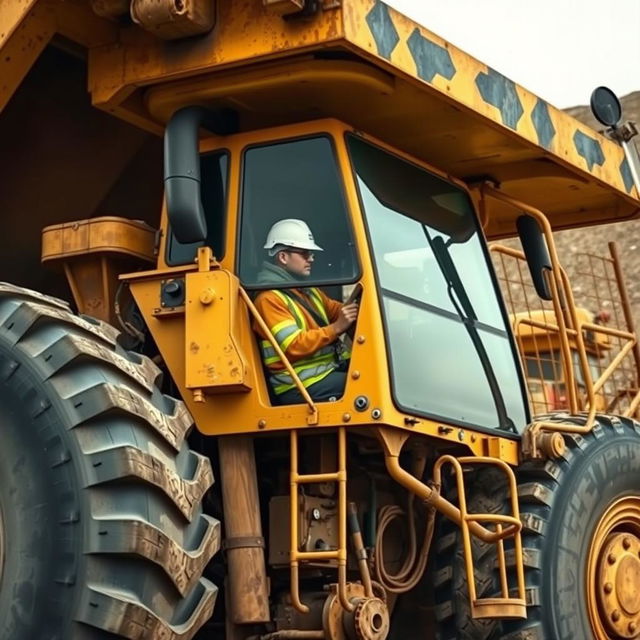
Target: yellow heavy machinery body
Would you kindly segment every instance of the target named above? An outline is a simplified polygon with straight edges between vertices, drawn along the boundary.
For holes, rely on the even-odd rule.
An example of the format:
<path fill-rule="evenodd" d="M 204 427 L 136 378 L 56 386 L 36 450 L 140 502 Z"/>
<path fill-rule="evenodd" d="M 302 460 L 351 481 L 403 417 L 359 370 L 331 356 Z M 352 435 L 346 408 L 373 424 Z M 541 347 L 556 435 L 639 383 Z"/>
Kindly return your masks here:
<path fill-rule="evenodd" d="M 230 151 L 226 248 L 220 265 L 227 274 L 224 292 L 229 292 L 220 343 L 209 345 L 206 319 L 220 313 L 217 301 L 204 306 L 200 299 L 217 288 L 195 282 L 224 276 L 189 273 L 196 267 L 168 267 L 164 261 L 167 221 L 160 221 L 165 233 L 158 252 L 158 270 L 130 277 L 133 294 L 157 343 L 201 430 L 218 433 L 284 428 L 307 421 L 307 407 L 271 407 L 248 317 L 229 273 L 234 272 L 242 148 L 263 141 L 327 132 L 334 135 L 340 169 L 345 177 L 352 173 L 343 140 L 347 130 L 384 141 L 385 146 L 465 186 L 489 181 L 509 195 L 544 211 L 555 228 L 626 219 L 638 214 L 638 196 L 621 148 L 377 0 L 347 0 L 326 6 L 310 21 L 284 19 L 275 5 L 248 0 L 241 3 L 218 0 L 214 29 L 196 38 L 167 41 L 135 25 L 101 18 L 85 2 L 44 0 L 27 5 L 11 0 L 2 6 L 3 51 L 14 51 L 31 33 L 40 45 L 23 50 L 5 85 L 5 104 L 46 43 L 61 36 L 87 50 L 88 88 L 93 105 L 147 131 L 159 134 L 175 110 L 194 103 L 215 110 L 234 110 L 237 134 L 206 139 L 201 150 L 225 148 Z M 346 178 L 344 188 L 362 264 L 363 301 L 345 398 L 322 411 L 322 425 L 371 424 L 370 412 L 353 412 L 353 399 L 365 390 L 383 422 L 463 442 L 478 452 L 487 450 L 484 436 L 473 442 L 464 430 L 446 430 L 428 419 L 415 423 L 395 407 L 390 394 L 378 299 L 354 183 Z M 163 309 L 158 283 L 186 274 L 188 295 L 186 309 Z M 513 233 L 516 211 L 503 203 L 494 203 L 485 231 L 490 238 Z M 219 372 L 224 358 L 212 352 L 228 347 L 234 355 Z M 204 383 L 214 370 L 223 377 L 209 388 Z M 199 393 L 218 390 L 203 404 Z M 328 115 L 337 120 L 317 120 Z"/>
<path fill-rule="evenodd" d="M 558 326 L 554 310 L 539 310 L 532 312 L 524 312 L 513 315 L 511 319 L 516 338 L 522 346 L 522 352 L 530 355 L 551 349 L 559 349 L 559 341 L 555 331 L 535 325 L 529 324 L 527 320 L 542 324 L 547 324 L 553 327 Z M 610 341 L 608 335 L 597 334 L 585 336 L 585 345 L 588 352 L 600 353 L 610 349 Z M 577 308 L 576 312 L 581 322 L 593 322 L 593 313 L 583 308 Z M 570 336 L 569 343 L 572 348 L 576 348 L 576 339 Z"/>
<path fill-rule="evenodd" d="M 563 359 L 561 353 L 561 341 L 558 334 L 555 312 L 547 309 L 530 312 L 522 312 L 511 317 L 512 324 L 525 369 L 530 401 L 534 415 L 568 409 L 565 387 L 566 384 Z M 584 346 L 590 366 L 589 373 L 595 382 L 599 376 L 598 372 L 602 367 L 600 362 L 612 347 L 610 337 L 606 334 L 590 331 L 584 331 Z M 571 365 L 580 392 L 582 392 L 581 404 L 584 405 L 584 375 L 580 369 L 580 362 L 578 356 L 578 346 L 575 336 L 568 336 L 571 358 Z M 576 308 L 580 323 L 593 323 L 593 314 L 586 309 Z M 601 413 L 607 409 L 607 400 L 602 390 L 596 397 L 597 410 Z"/>
<path fill-rule="evenodd" d="M 597 419 L 595 399 L 611 370 L 633 351 L 640 366 L 634 331 L 598 328 L 588 312 L 579 311 L 556 254 L 552 230 L 632 219 L 640 213 L 640 196 L 622 145 L 582 124 L 378 0 L 2 0 L 0 3 L 0 137 L 6 141 L 5 187 L 0 192 L 8 250 L 0 253 L 0 266 L 20 285 L 67 295 L 54 272 L 38 271 L 38 261 L 63 265 L 78 310 L 119 325 L 123 334 L 91 319 L 69 319 L 65 304 L 52 298 L 39 312 L 31 293 L 19 288 L 15 298 L 33 312 L 27 318 L 64 319 L 83 334 L 84 350 L 63 352 L 78 367 L 74 381 L 81 387 L 83 362 L 91 354 L 105 355 L 110 404 L 81 401 L 68 411 L 104 411 L 117 421 L 124 407 L 131 424 L 148 417 L 149 449 L 111 465 L 80 456 L 94 485 L 115 484 L 120 507 L 126 506 L 119 489 L 133 477 L 155 501 L 155 492 L 197 509 L 212 481 L 212 439 L 199 437 L 203 453 L 181 451 L 190 422 L 186 408 L 163 395 L 178 390 L 201 435 L 215 436 L 225 513 L 226 637 L 237 639 L 233 625 L 269 625 L 250 637 L 385 638 L 391 623 L 385 588 L 392 594 L 410 591 L 422 580 L 437 511 L 456 524 L 465 559 L 456 558 L 456 570 L 467 571 L 470 618 L 523 619 L 528 617 L 518 480 L 513 469 L 524 458 L 562 457 L 568 445 L 561 433 L 589 434 Z M 253 301 L 268 284 L 259 283 L 267 229 L 283 216 L 308 219 L 313 208 L 315 238 L 323 237 L 326 279 L 309 284 L 330 289 L 334 299 L 359 290 L 358 316 L 346 345 L 351 354 L 344 393 L 333 401 L 314 402 L 274 337 L 270 343 L 305 401 L 299 404 L 279 404 L 269 388 L 255 327 L 278 333 L 263 322 Z M 587 353 L 607 349 L 608 335 L 625 342 L 596 383 L 586 376 L 586 416 L 566 425 L 563 421 L 532 421 L 519 359 L 550 336 L 511 327 L 486 240 L 514 235 L 522 218 L 549 261 L 538 270 L 554 311 L 541 319 L 558 327 L 558 345 L 567 361 L 573 348 L 587 370 Z M 155 544 L 144 597 L 161 569 L 184 597 L 186 577 L 206 592 L 197 606 L 174 602 L 162 615 L 126 599 L 130 592 L 98 581 L 79 620 L 112 635 L 191 637 L 213 612 L 214 586 L 200 579 L 220 540 L 211 516 L 206 550 L 186 548 L 196 539 L 197 522 L 150 508 L 172 535 L 154 525 L 90 542 L 83 554 L 137 554 Z M 379 556 L 375 569 L 384 583 L 384 552 L 389 539 L 400 556 L 408 554 L 395 586 L 387 574 L 383 593 L 377 594 L 370 575 L 355 502 L 371 509 L 369 544 Z M 269 182 L 252 191 L 249 165 L 255 151 L 319 142 L 327 152 L 325 163 L 290 152 L 288 170 L 283 161 L 271 160 Z M 505 492 L 492 512 L 465 500 L 474 466 L 501 473 Z M 261 503 L 259 490 L 274 498 L 272 519 L 288 511 L 289 539 L 284 526 L 268 541 L 276 571 L 289 564 L 288 584 L 280 572 L 269 593 L 262 527 L 267 504 Z M 408 492 L 409 527 L 426 521 L 423 548 L 406 553 L 401 534 L 384 537 L 384 525 L 403 514 L 396 504 L 400 487 Z M 495 546 L 496 595 L 476 589 L 471 537 Z M 625 549 L 623 507 L 611 511 L 595 549 L 615 544 Z M 170 205 L 176 178 L 200 193 L 183 209 Z M 131 338 L 136 348 L 151 350 L 156 363 L 171 375 L 160 390 L 156 368 L 124 343 Z M 614 606 L 602 594 L 590 596 L 589 609 L 611 619 Z M 94 417 L 71 435 L 90 449 Z M 565 366 L 570 409 L 574 415 L 583 407 Z M 360 581 L 348 561 L 347 523 L 349 519 Z M 638 384 L 625 391 L 631 417 L 640 404 Z M 174 471 L 163 466 L 167 447 L 180 452 Z M 166 196 L 163 199 L 160 136 L 165 135 Z M 379 496 L 390 515 L 376 534 Z M 117 456 L 134 445 L 126 441 L 99 454 Z M 172 137 L 182 114 L 201 114 Z M 313 192 L 296 176 L 322 175 Z M 532 265 L 534 252 L 504 251 Z M 321 210 L 322 196 L 333 188 L 332 210 Z M 638 559 L 625 561 L 627 577 L 638 574 Z M 216 192 L 204 214 L 205 186 Z M 256 463 L 253 440 L 265 433 Z M 415 496 L 428 509 L 417 520 Z M 128 566 L 127 581 L 136 578 L 134 565 Z M 315 599 L 312 622 L 304 617 Z M 603 331 L 590 345 L 589 331 Z M 129 390 L 117 382 L 130 375 Z"/>
<path fill-rule="evenodd" d="M 499 184 L 505 192 L 546 212 L 555 228 L 627 219 L 637 213 L 638 197 L 622 148 L 377 0 L 343 0 L 320 12 L 312 22 L 282 19 L 279 11 L 256 0 L 218 0 L 216 24 L 212 31 L 196 39 L 166 42 L 133 25 L 120 25 L 93 14 L 86 2 L 47 0 L 29 3 L 7 0 L 0 9 L 0 23 L 5 25 L 0 47 L 8 59 L 1 105 L 5 104 L 46 43 L 59 34 L 85 48 L 88 55 L 88 84 L 94 106 L 157 134 L 176 108 L 190 104 L 237 110 L 241 129 L 253 129 L 328 116 L 338 118 L 457 177 L 470 181 L 487 179 Z M 512 234 L 511 216 L 505 209 L 494 214 L 487 232 L 490 237 Z"/>

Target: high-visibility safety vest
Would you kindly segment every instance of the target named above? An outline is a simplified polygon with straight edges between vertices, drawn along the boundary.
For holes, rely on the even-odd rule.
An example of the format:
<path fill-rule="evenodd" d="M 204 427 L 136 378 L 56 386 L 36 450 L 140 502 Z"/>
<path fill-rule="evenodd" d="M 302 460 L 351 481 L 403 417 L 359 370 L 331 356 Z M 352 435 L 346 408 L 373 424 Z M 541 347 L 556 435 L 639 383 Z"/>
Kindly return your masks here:
<path fill-rule="evenodd" d="M 339 340 L 323 347 L 308 356 L 291 363 L 304 387 L 308 387 L 320 381 L 341 365 L 342 362 L 350 357 L 349 353 L 342 349 L 342 342 Z M 308 331 L 309 327 L 301 308 L 300 304 L 284 291 L 274 290 L 270 292 L 277 296 L 288 309 L 291 315 L 291 319 L 286 319 L 269 328 L 281 349 L 286 354 L 288 348 L 300 333 Z M 270 369 L 269 381 L 275 394 L 279 395 L 296 387 L 293 379 L 286 369 L 278 370 Z M 309 288 L 308 296 L 318 316 L 328 325 L 330 321 L 321 296 L 317 288 Z M 268 368 L 282 361 L 269 341 L 262 339 L 260 343 L 262 358 L 264 363 Z"/>

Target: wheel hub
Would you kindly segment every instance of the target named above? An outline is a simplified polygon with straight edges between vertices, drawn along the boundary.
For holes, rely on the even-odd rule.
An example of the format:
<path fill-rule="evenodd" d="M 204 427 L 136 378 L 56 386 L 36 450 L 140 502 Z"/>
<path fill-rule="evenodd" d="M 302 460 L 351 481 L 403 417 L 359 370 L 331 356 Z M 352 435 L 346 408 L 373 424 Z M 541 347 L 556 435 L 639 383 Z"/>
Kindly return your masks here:
<path fill-rule="evenodd" d="M 640 628 L 640 539 L 634 534 L 622 532 L 612 534 L 607 538 L 600 557 L 598 577 L 598 599 L 603 621 L 608 631 L 622 638 L 635 638 Z"/>

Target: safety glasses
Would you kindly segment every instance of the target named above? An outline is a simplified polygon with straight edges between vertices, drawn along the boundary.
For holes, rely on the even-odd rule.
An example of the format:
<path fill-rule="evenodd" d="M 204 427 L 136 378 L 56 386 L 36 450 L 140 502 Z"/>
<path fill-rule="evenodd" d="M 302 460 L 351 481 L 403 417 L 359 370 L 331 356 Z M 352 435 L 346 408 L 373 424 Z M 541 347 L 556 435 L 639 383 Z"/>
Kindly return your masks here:
<path fill-rule="evenodd" d="M 314 252 L 313 252 L 309 250 L 297 249 L 293 249 L 290 248 L 286 249 L 287 254 L 288 253 L 294 253 L 299 255 L 304 259 L 308 261 L 314 258 Z"/>

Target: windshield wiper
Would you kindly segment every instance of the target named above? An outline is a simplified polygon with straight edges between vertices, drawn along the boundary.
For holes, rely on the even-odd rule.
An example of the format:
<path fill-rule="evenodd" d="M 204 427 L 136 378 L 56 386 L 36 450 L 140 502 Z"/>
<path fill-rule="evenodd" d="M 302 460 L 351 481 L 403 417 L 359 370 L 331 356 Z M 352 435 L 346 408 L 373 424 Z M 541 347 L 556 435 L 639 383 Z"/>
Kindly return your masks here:
<path fill-rule="evenodd" d="M 468 333 L 477 353 L 490 389 L 498 417 L 499 429 L 517 432 L 514 422 L 508 415 L 502 393 L 485 347 L 476 325 L 478 319 L 472 304 L 467 294 L 456 267 L 449 252 L 448 246 L 440 235 L 432 239 L 427 229 L 424 225 L 422 227 L 428 242 L 435 256 L 441 271 L 446 279 L 448 295 L 453 305 Z"/>

